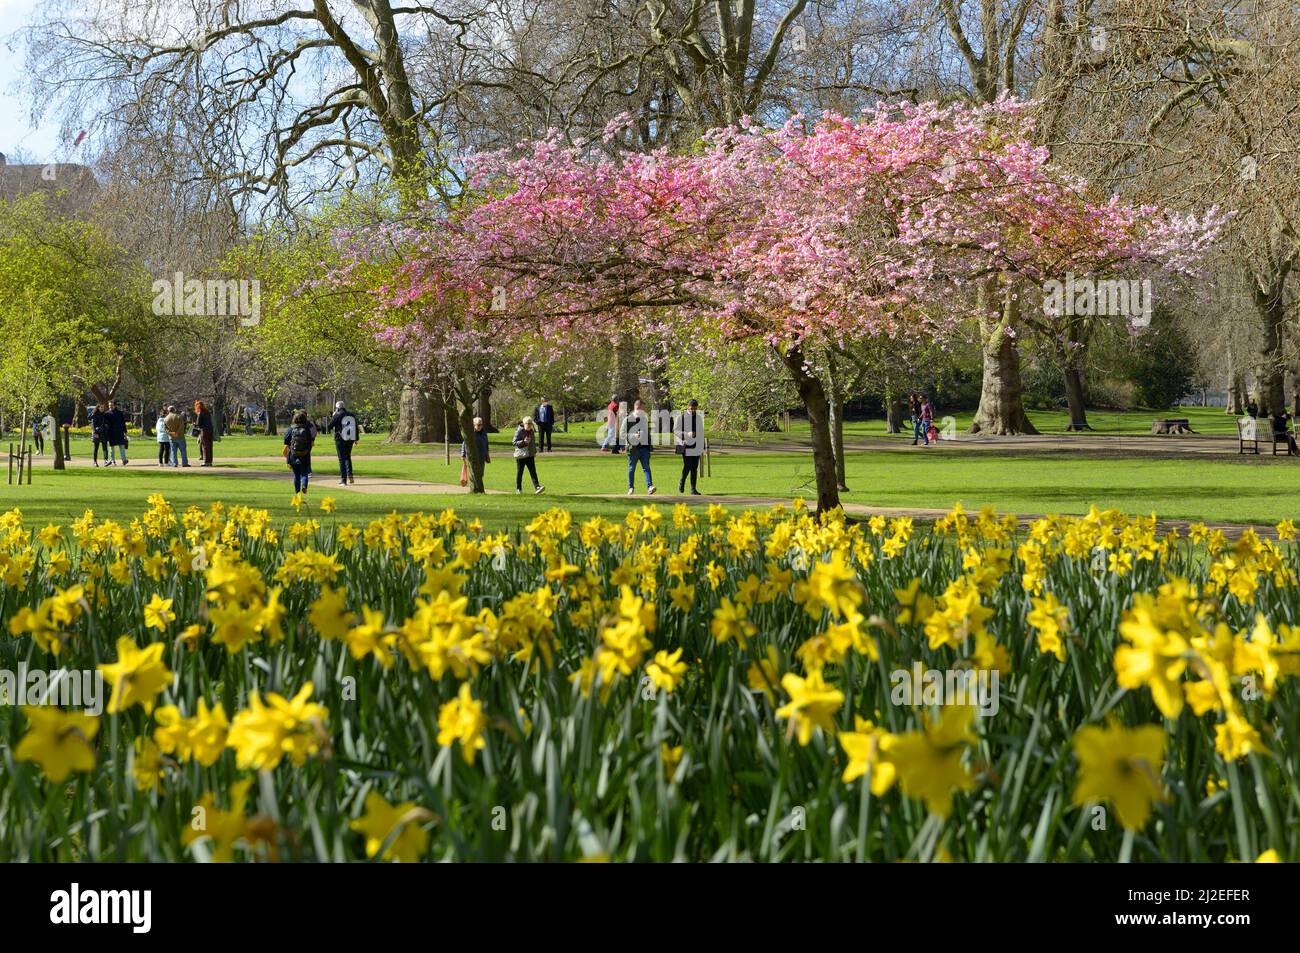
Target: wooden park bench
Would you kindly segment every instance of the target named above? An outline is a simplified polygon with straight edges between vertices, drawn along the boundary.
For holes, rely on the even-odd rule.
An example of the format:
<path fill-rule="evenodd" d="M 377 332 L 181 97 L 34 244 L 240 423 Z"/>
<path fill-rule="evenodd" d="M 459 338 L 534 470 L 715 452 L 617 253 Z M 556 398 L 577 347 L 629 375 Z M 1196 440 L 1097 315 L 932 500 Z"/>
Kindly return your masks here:
<path fill-rule="evenodd" d="M 1239 455 L 1248 452 L 1259 454 L 1258 439 L 1258 423 L 1253 417 L 1243 416 L 1236 419 L 1239 442 Z"/>
<path fill-rule="evenodd" d="M 1261 421 L 1249 416 L 1244 416 L 1237 419 L 1237 426 L 1239 441 L 1239 454 L 1250 452 L 1259 454 L 1260 428 L 1267 428 L 1273 456 L 1279 453 L 1289 454 L 1288 434 L 1284 426 L 1279 431 L 1273 423 L 1271 418 Z"/>
<path fill-rule="evenodd" d="M 1195 433 L 1191 427 L 1189 419 L 1165 418 L 1158 418 L 1153 421 L 1151 433 L 1155 435 L 1182 435 Z"/>

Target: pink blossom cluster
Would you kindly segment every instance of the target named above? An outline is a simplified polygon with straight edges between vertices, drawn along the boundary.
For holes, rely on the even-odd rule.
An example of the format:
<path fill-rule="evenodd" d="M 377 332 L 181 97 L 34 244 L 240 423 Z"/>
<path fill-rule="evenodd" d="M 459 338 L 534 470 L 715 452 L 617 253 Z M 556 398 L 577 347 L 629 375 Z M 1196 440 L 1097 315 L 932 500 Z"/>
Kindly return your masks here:
<path fill-rule="evenodd" d="M 1212 209 L 1199 217 L 1092 196 L 1086 184 L 1053 169 L 1046 149 L 1033 145 L 1032 104 L 1009 98 L 983 106 L 881 105 L 856 119 L 828 113 L 811 122 L 798 115 L 776 130 L 745 124 L 711 131 L 690 151 L 610 156 L 592 147 L 565 147 L 556 136 L 474 158 L 465 208 L 420 229 L 390 226 L 344 237 L 353 260 L 329 278 L 342 284 L 357 278 L 356 263 L 394 255 L 393 279 L 374 289 L 386 318 L 375 331 L 387 344 L 431 357 L 535 334 L 561 347 L 577 333 L 607 337 L 613 326 L 636 317 L 639 326 L 658 333 L 690 321 L 717 329 L 724 339 L 760 335 L 770 341 L 825 341 L 919 329 L 942 336 L 960 316 L 953 304 L 969 307 L 968 289 L 982 280 L 1036 283 L 1069 270 L 1080 275 L 1153 270 L 1188 274 L 1217 237 L 1227 217 Z"/>

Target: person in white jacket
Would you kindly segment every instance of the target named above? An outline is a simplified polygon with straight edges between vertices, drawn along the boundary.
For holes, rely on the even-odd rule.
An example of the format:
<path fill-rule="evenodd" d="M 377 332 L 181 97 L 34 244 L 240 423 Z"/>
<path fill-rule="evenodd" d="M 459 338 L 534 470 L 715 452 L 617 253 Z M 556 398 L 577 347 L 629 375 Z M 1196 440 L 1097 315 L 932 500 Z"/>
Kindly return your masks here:
<path fill-rule="evenodd" d="M 675 452 L 682 457 L 682 469 L 679 481 L 679 493 L 684 493 L 687 479 L 689 477 L 691 495 L 701 495 L 697 488 L 697 480 L 701 458 L 704 451 L 704 420 L 698 409 L 698 402 L 691 398 L 686 409 L 678 417 L 674 428 Z"/>
<path fill-rule="evenodd" d="M 158 447 L 158 466 L 165 466 L 170 464 L 170 438 L 166 429 L 165 420 L 168 408 L 164 407 L 159 412 L 155 425 L 155 434 Z"/>

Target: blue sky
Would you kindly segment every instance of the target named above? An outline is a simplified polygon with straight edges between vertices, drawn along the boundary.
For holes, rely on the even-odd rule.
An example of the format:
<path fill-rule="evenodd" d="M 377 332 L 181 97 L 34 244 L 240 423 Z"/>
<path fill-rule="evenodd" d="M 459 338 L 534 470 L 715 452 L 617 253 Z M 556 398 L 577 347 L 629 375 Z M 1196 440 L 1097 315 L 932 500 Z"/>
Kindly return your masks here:
<path fill-rule="evenodd" d="M 30 20 L 40 0 L 0 0 L 0 151 L 12 156 L 19 149 L 37 161 L 64 161 L 72 157 L 71 144 L 61 145 L 58 139 L 58 125 L 47 118 L 38 129 L 32 127 L 26 106 L 19 98 L 15 86 L 24 71 L 25 52 L 16 42 L 13 34 Z"/>

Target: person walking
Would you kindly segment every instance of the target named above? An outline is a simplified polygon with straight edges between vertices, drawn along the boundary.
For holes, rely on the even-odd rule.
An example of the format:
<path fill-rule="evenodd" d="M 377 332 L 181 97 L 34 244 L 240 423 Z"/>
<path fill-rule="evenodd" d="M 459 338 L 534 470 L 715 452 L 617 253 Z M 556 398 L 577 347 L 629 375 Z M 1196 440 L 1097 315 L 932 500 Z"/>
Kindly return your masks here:
<path fill-rule="evenodd" d="M 929 445 L 931 441 L 931 434 L 934 409 L 929 399 L 925 395 L 921 395 L 920 413 L 921 423 L 921 431 L 925 446 Z"/>
<path fill-rule="evenodd" d="M 95 467 L 99 466 L 98 462 L 100 449 L 102 446 L 106 465 L 112 466 L 108 438 L 109 434 L 108 407 L 106 403 L 101 402 L 96 405 L 90 416 L 90 423 L 93 446 L 93 452 L 92 461 Z"/>
<path fill-rule="evenodd" d="M 124 412 L 117 408 L 115 401 L 109 400 L 107 407 L 106 421 L 110 460 L 108 465 L 112 466 L 114 456 L 120 456 L 122 466 L 128 465 L 127 448 L 129 441 L 127 433 L 127 422 Z"/>
<path fill-rule="evenodd" d="M 33 428 L 32 435 L 36 450 L 36 455 L 43 455 L 47 435 L 53 440 L 53 417 L 46 413 Z"/>
<path fill-rule="evenodd" d="M 535 419 L 539 433 L 539 452 L 547 452 L 553 450 L 552 437 L 555 420 L 555 411 L 549 400 L 543 398 L 535 410 Z"/>
<path fill-rule="evenodd" d="M 295 494 L 307 494 L 309 479 L 312 473 L 311 460 L 311 452 L 315 438 L 311 420 L 305 411 L 300 410 L 293 416 L 291 426 L 286 429 L 283 442 L 284 446 L 283 453 L 293 473 Z"/>
<path fill-rule="evenodd" d="M 542 493 L 545 488 L 540 484 L 537 472 L 535 459 L 537 452 L 537 433 L 533 418 L 525 416 L 521 421 L 513 436 L 512 443 L 514 448 L 513 453 L 516 464 L 516 493 L 521 495 L 523 472 L 527 469 L 533 482 L 535 495 Z"/>
<path fill-rule="evenodd" d="M 638 399 L 634 404 L 633 412 L 629 414 L 624 426 L 623 442 L 626 447 L 628 462 L 628 495 L 633 494 L 636 467 L 639 462 L 643 473 L 648 495 L 654 495 L 656 491 L 652 478 L 650 463 L 652 447 L 650 433 L 650 422 L 642 401 Z"/>
<path fill-rule="evenodd" d="M 164 427 L 168 436 L 170 461 L 173 468 L 179 465 L 185 468 L 189 468 L 186 438 L 186 421 L 176 405 L 169 405 L 164 420 Z"/>
<path fill-rule="evenodd" d="M 165 420 L 168 408 L 163 406 L 159 412 L 155 424 L 155 435 L 158 446 L 158 466 L 166 466 L 170 461 L 170 439 L 166 429 Z"/>
<path fill-rule="evenodd" d="M 674 431 L 675 443 L 675 452 L 682 457 L 682 470 L 679 479 L 679 494 L 685 492 L 685 484 L 689 476 L 691 495 L 701 495 L 696 487 L 700 463 L 704 449 L 703 419 L 699 413 L 697 400 L 691 399 L 688 403 L 687 409 L 678 417 Z"/>
<path fill-rule="evenodd" d="M 618 453 L 621 449 L 619 444 L 620 432 L 620 424 L 618 410 L 619 406 L 615 395 L 611 397 L 606 409 L 606 432 L 600 451 Z"/>
<path fill-rule="evenodd" d="M 211 412 L 203 401 L 197 399 L 194 403 L 195 423 L 199 445 L 201 461 L 200 466 L 205 467 L 211 467 L 213 463 L 214 424 Z"/>
<path fill-rule="evenodd" d="M 355 483 L 352 461 L 352 450 L 359 437 L 359 426 L 356 416 L 345 407 L 345 403 L 341 400 L 336 402 L 334 413 L 327 425 L 328 430 L 333 433 L 338 460 L 340 477 L 338 486 L 346 486 L 350 483 Z"/>
<path fill-rule="evenodd" d="M 911 392 L 908 396 L 909 417 L 913 432 L 913 438 L 912 445 L 915 446 L 922 436 L 920 406 L 920 397 L 916 394 Z"/>
<path fill-rule="evenodd" d="M 476 444 L 479 456 L 484 465 L 491 463 L 488 439 L 488 435 L 484 428 L 484 421 L 482 417 L 475 416 L 473 420 L 473 431 L 472 436 Z M 460 448 L 460 453 L 462 460 L 462 470 L 460 480 L 460 486 L 467 486 L 470 478 L 469 465 L 466 443 L 463 441 Z M 517 481 L 521 484 L 521 480 Z"/>

